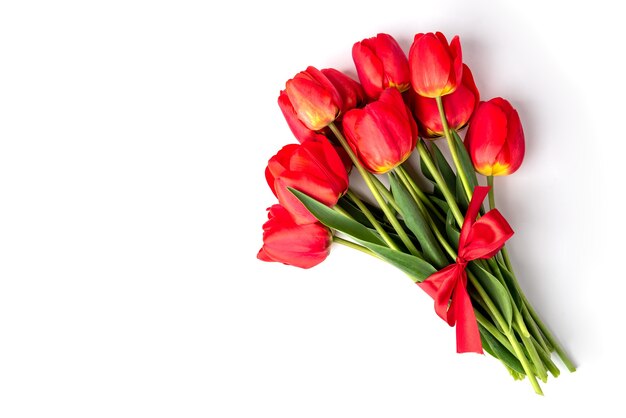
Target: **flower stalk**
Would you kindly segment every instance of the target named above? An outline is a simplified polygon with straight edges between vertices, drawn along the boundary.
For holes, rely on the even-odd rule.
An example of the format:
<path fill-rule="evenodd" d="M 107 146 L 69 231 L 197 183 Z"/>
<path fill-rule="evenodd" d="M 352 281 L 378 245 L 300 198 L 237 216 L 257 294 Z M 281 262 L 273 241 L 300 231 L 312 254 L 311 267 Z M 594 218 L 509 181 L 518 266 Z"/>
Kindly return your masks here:
<path fill-rule="evenodd" d="M 418 255 L 419 252 L 408 236 L 406 232 L 382 196 L 376 185 L 372 179 L 372 175 L 366 171 L 354 153 L 341 132 L 334 123 L 330 123 L 329 127 L 349 157 L 368 187 L 370 191 L 403 243 L 413 255 Z"/>

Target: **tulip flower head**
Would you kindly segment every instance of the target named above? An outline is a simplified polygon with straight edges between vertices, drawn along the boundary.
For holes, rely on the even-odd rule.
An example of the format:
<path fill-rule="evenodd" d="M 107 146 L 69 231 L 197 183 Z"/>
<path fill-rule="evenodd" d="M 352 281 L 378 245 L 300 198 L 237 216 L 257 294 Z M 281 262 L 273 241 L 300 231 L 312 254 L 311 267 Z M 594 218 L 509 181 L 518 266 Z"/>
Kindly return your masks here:
<path fill-rule="evenodd" d="M 462 52 L 459 37 L 455 36 L 449 44 L 446 38 L 441 32 L 415 35 L 409 54 L 409 65 L 411 73 L 411 81 L 414 91 L 421 96 L 431 98 L 447 95 L 455 91 L 462 79 Z"/>
<path fill-rule="evenodd" d="M 362 109 L 353 109 L 343 117 L 343 129 L 350 146 L 366 169 L 377 174 L 385 173 L 403 163 L 410 155 L 416 145 L 418 133 L 417 126 L 403 100 L 401 93 L 396 88 L 388 88 L 383 92 L 378 100 L 369 104 Z"/>
<path fill-rule="evenodd" d="M 265 173 L 268 184 L 282 206 L 289 211 L 295 222 L 299 224 L 305 224 L 318 221 L 291 192 L 289 188 L 298 190 L 329 206 L 334 206 L 338 200 L 347 190 L 349 185 L 348 172 L 346 166 L 347 162 L 340 155 L 335 147 L 323 135 L 319 135 L 314 139 L 306 140 L 301 144 L 290 144 L 285 146 L 274 156 L 269 161 Z"/>
<path fill-rule="evenodd" d="M 294 78 L 287 81 L 285 91 L 298 117 L 307 128 L 316 131 L 326 127 L 338 117 L 343 106 L 341 95 L 328 78 L 320 71 L 313 67 L 308 67 L 305 71 L 298 73 Z"/>
<path fill-rule="evenodd" d="M 296 224 L 288 211 L 280 205 L 273 205 L 268 211 L 268 220 L 263 226 L 263 245 L 256 258 L 270 262 L 278 262 L 306 269 L 310 268 L 324 261 L 329 254 L 332 238 L 331 231 L 318 222 L 302 225 Z"/>
<path fill-rule="evenodd" d="M 342 104 L 341 113 L 344 114 L 351 109 L 362 106 L 365 102 L 365 95 L 362 87 L 359 83 L 340 71 L 332 68 L 322 69 L 321 71 L 335 87 L 341 96 Z"/>
<path fill-rule="evenodd" d="M 480 103 L 470 123 L 465 139 L 465 145 L 471 158 L 476 171 L 486 176 L 496 176 L 513 174 L 520 166 L 523 160 L 525 149 L 525 143 L 523 130 L 519 116 L 517 112 L 508 101 L 499 97 Z"/>
<path fill-rule="evenodd" d="M 283 89 L 278 98 L 278 104 L 291 131 L 299 142 L 303 142 L 308 139 L 312 139 L 318 135 L 317 132 L 310 129 L 300 120 L 293 107 L 285 91 Z"/>
<path fill-rule="evenodd" d="M 408 59 L 395 39 L 390 35 L 381 33 L 374 37 L 355 43 L 352 49 L 352 55 L 357 71 L 358 76 L 369 99 L 376 100 L 386 88 L 394 87 L 403 92 L 409 89 L 410 83 L 410 75 Z"/>
<path fill-rule="evenodd" d="M 468 122 L 479 102 L 479 92 L 476 86 L 470 69 L 463 63 L 462 82 L 453 93 L 446 95 L 442 97 L 443 106 L 449 127 L 456 130 L 463 128 Z M 412 107 L 422 135 L 428 138 L 436 138 L 444 135 L 444 131 L 436 99 L 424 97 L 414 94 L 412 96 Z"/>

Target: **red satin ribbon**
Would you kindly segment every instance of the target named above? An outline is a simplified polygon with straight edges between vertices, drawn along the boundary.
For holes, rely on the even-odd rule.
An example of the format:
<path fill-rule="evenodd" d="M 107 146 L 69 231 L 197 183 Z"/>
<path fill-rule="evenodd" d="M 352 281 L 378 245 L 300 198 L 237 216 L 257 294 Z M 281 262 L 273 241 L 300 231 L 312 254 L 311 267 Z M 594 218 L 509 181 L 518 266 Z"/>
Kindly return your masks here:
<path fill-rule="evenodd" d="M 465 270 L 468 262 L 477 259 L 487 259 L 493 257 L 513 234 L 513 230 L 497 209 L 492 209 L 478 220 L 476 220 L 482 202 L 488 193 L 490 187 L 476 186 L 461 229 L 456 262 L 433 274 L 424 281 L 417 284 L 434 299 L 436 313 L 451 326 L 456 325 L 457 349 L 458 353 L 470 352 L 483 353 L 478 325 L 467 289 L 467 275 Z"/>

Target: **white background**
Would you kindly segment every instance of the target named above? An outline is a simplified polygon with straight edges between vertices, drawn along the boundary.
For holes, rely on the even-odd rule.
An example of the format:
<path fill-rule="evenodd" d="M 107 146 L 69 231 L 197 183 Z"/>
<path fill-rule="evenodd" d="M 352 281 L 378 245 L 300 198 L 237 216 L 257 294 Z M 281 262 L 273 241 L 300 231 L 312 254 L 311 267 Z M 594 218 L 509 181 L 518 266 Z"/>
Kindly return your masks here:
<path fill-rule="evenodd" d="M 309 2 L 161 1 L 5 1 L 0 4 L 0 417 L 410 417 L 422 416 L 511 417 L 594 414 L 600 417 L 621 409 L 624 335 L 624 212 L 620 199 L 624 192 L 624 26 L 615 2 L 477 1 L 390 1 L 345 3 L 319 0 Z M 497 361 L 487 356 L 455 354 L 454 332 L 434 314 L 431 300 L 402 274 L 389 266 L 345 248 L 334 248 L 326 262 L 308 271 L 256 260 L 266 208 L 275 202 L 262 174 L 267 161 L 282 145 L 294 141 L 275 102 L 286 80 L 307 66 L 336 67 L 355 75 L 349 52 L 353 43 L 382 31 L 394 35 L 407 51 L 414 33 L 438 30 L 461 37 L 465 61 L 470 65 L 483 97 L 506 96 L 520 112 L 527 138 L 527 156 L 516 175 L 496 180 L 498 203 L 517 233 L 509 245 L 521 282 L 531 300 L 579 366 L 579 371 L 548 381 L 545 398 L 534 395 L 527 381 L 515 383 Z"/>

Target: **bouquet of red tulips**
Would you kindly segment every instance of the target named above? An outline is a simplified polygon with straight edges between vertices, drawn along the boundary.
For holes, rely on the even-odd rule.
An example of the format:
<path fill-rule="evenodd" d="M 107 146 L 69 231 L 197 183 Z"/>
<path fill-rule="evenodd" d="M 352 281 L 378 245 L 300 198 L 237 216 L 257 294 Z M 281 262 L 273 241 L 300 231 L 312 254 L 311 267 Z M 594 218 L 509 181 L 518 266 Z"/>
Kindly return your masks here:
<path fill-rule="evenodd" d="M 309 67 L 288 81 L 277 102 L 299 144 L 288 144 L 269 160 L 265 174 L 268 184 L 280 203 L 269 207 L 269 218 L 263 227 L 263 245 L 257 258 L 305 268 L 313 267 L 327 258 L 332 242 L 367 253 L 400 269 L 433 298 L 436 314 L 456 329 L 457 352 L 486 352 L 500 361 L 515 379 L 528 378 L 536 393 L 543 393 L 538 381 L 560 373 L 552 358 L 554 351 L 570 372 L 576 368 L 531 305 L 517 281 L 505 245 L 514 232 L 495 205 L 493 177 L 515 173 L 524 158 L 524 135 L 518 112 L 502 97 L 482 102 L 470 69 L 464 64 L 458 35 L 449 42 L 442 33 L 417 34 L 407 57 L 394 38 L 384 33 L 354 44 L 352 54 L 360 83 L 338 70 Z M 350 186 L 349 173 L 361 176 L 367 188 L 361 192 Z M 419 167 L 410 167 L 407 160 L 415 150 L 419 156 Z M 447 158 L 437 142 L 443 136 L 451 158 Z M 487 186 L 480 186 L 476 172 L 486 177 Z M 463 139 L 459 132 L 467 126 Z"/>

